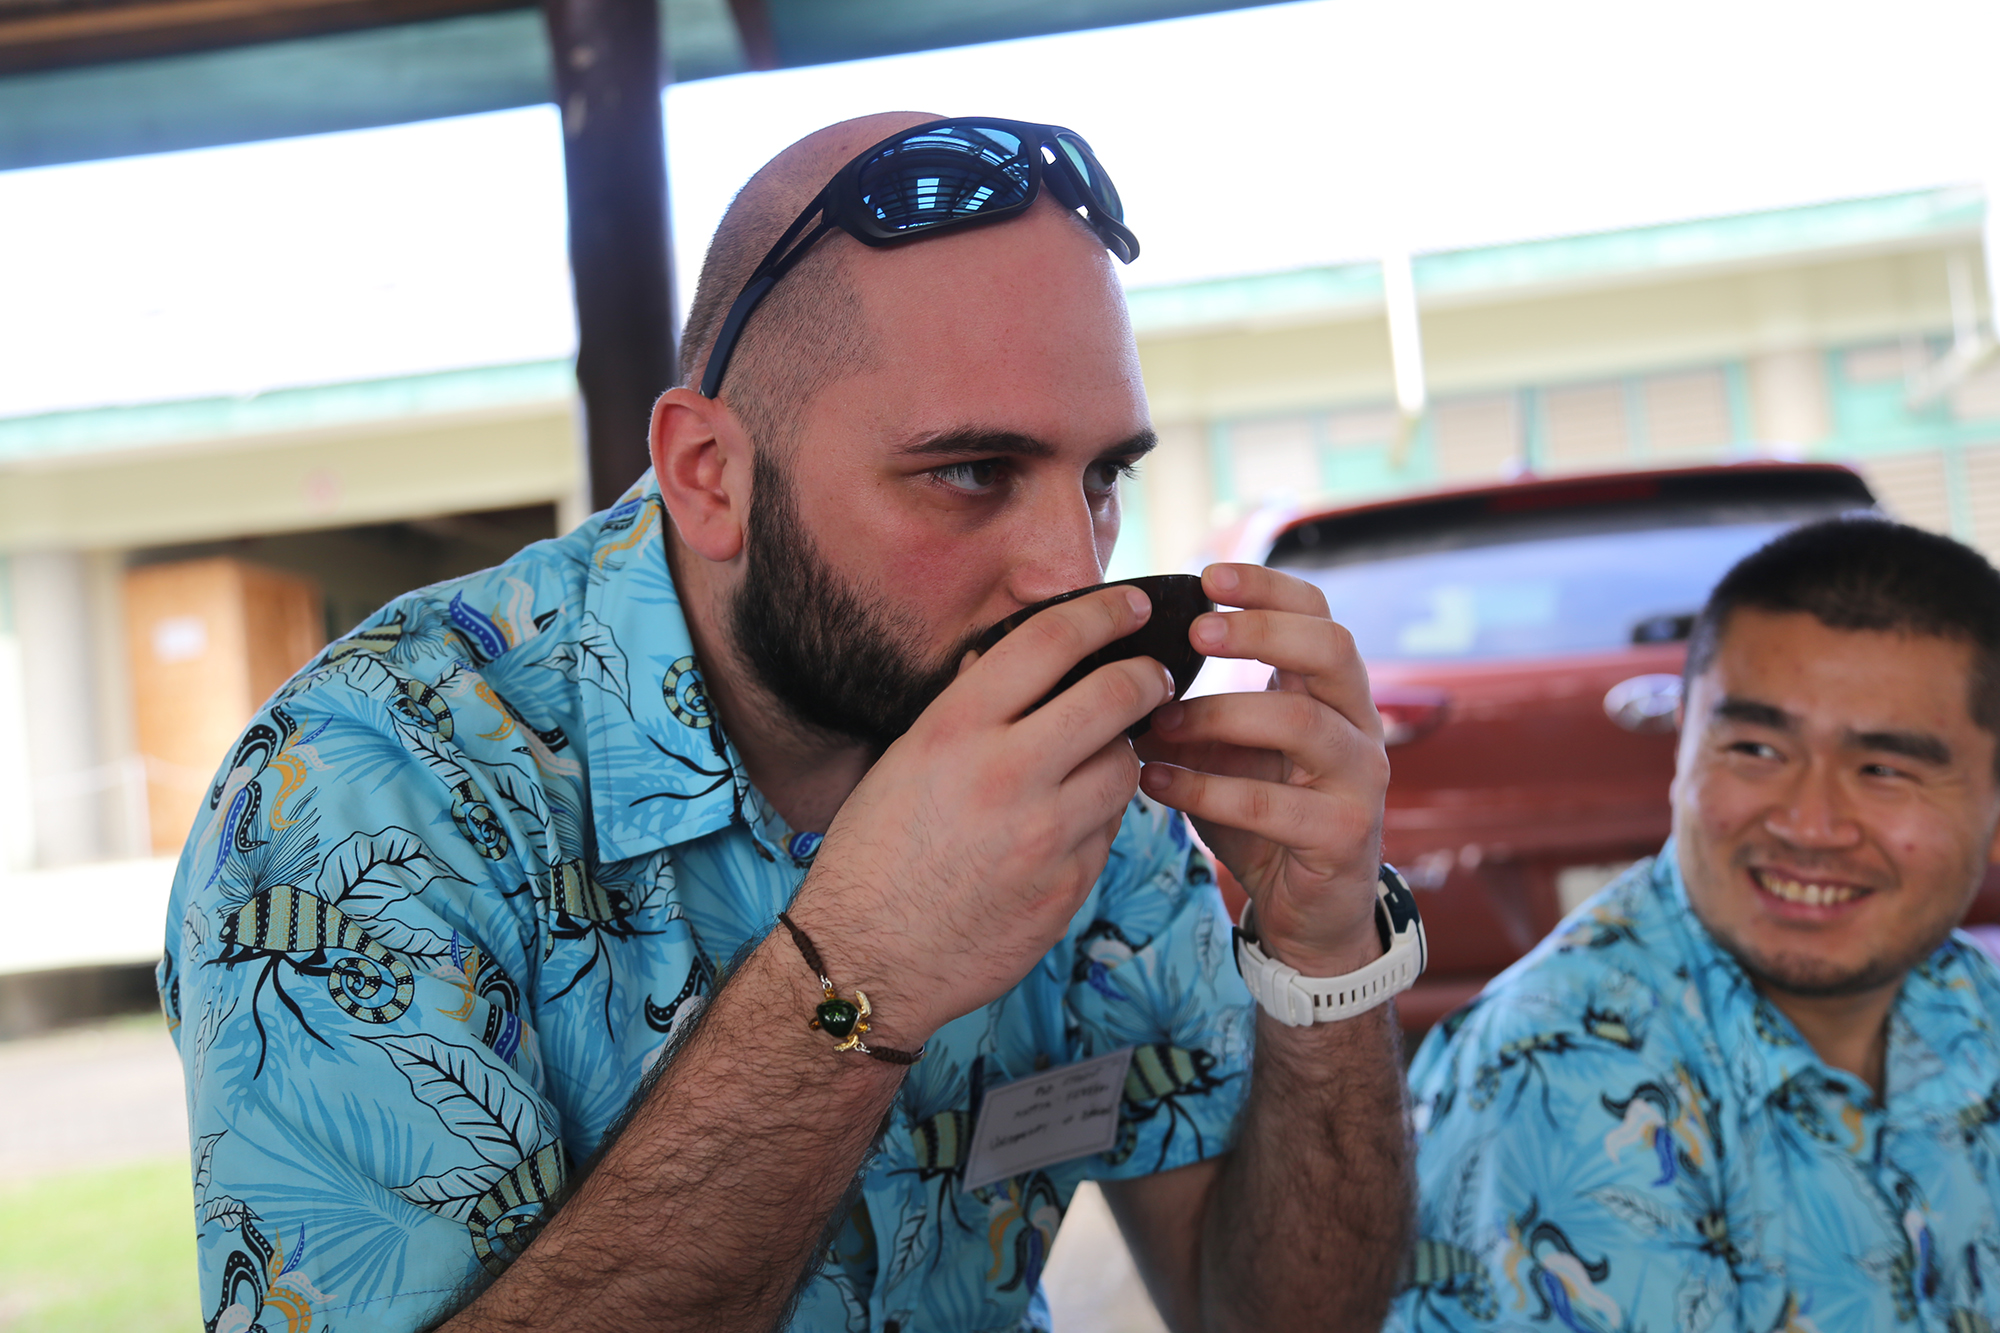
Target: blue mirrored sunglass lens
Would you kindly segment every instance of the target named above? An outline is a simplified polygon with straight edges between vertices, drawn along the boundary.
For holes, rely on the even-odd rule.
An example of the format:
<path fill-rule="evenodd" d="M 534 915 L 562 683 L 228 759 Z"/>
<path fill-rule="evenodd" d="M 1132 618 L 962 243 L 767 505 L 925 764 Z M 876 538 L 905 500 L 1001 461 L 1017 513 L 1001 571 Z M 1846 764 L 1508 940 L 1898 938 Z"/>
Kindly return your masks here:
<path fill-rule="evenodd" d="M 903 230 L 930 226 L 1025 201 L 1031 188 L 1031 167 L 1020 155 L 1021 139 L 1003 130 L 949 128 L 910 137 L 881 152 L 862 167 L 857 184 L 862 201 L 886 230 Z"/>
<path fill-rule="evenodd" d="M 1077 174 L 1097 196 L 1107 214 L 1115 220 L 1123 221 L 1122 201 L 1115 187 L 1086 147 L 1071 135 L 1057 135 L 1056 143 Z"/>

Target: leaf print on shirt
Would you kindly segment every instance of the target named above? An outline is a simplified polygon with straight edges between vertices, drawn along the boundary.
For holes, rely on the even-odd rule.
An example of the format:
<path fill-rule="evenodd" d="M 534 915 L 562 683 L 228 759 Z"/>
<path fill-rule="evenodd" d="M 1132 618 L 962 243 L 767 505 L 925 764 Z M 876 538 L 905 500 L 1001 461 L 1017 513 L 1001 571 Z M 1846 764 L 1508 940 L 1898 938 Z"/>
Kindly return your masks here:
<path fill-rule="evenodd" d="M 1609 1333 L 1622 1327 L 1623 1315 L 1616 1301 L 1596 1286 L 1608 1279 L 1612 1267 L 1607 1259 L 1588 1260 L 1579 1252 L 1561 1226 L 1540 1217 L 1539 1201 L 1531 1197 L 1524 1213 L 1507 1221 L 1507 1251 L 1500 1267 L 1514 1286 L 1517 1308 L 1526 1309 L 1532 1299 L 1538 1308 L 1533 1318 L 1545 1322 L 1552 1319 L 1576 1333 Z"/>
<path fill-rule="evenodd" d="M 349 913 L 371 917 L 442 880 L 468 884 L 412 830 L 392 825 L 374 832 L 356 832 L 341 842 L 323 861 L 314 887 L 318 895 Z"/>
<path fill-rule="evenodd" d="M 1550 1077 L 1542 1062 L 1560 1058 L 1583 1049 L 1575 1035 L 1567 1031 L 1552 1031 L 1533 1034 L 1502 1044 L 1492 1060 L 1481 1065 L 1474 1078 L 1471 1105 L 1477 1109 L 1485 1109 L 1499 1096 L 1504 1075 L 1518 1067 L 1520 1072 L 1508 1110 L 1516 1108 L 1531 1079 L 1540 1087 L 1543 1114 L 1553 1127 L 1557 1122 L 1550 1106 Z"/>
<path fill-rule="evenodd" d="M 488 1067 L 472 1048 L 456 1046 L 426 1034 L 384 1036 L 370 1039 L 408 1082 L 414 1095 L 434 1112 L 453 1135 L 466 1142 L 486 1162 L 510 1167 L 524 1158 L 543 1139 L 538 1113 L 532 1101 L 503 1074 Z"/>
<path fill-rule="evenodd" d="M 632 713 L 628 680 L 630 672 L 626 656 L 613 630 L 593 613 L 586 612 L 581 618 L 576 638 L 561 645 L 541 660 L 539 665 L 616 699 L 627 714 Z"/>

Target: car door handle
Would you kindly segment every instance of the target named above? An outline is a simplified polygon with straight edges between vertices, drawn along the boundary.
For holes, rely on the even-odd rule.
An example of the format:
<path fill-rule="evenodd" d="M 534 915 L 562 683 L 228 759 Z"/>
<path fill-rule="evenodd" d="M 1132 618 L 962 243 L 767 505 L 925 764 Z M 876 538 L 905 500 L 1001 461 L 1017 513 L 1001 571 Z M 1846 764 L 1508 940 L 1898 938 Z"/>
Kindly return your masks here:
<path fill-rule="evenodd" d="M 1675 728 L 1676 712 L 1681 699 L 1682 682 L 1678 674 L 1648 673 L 1626 679 L 1613 686 L 1604 696 L 1603 705 L 1606 714 L 1618 727 L 1637 733 L 1669 732 Z"/>

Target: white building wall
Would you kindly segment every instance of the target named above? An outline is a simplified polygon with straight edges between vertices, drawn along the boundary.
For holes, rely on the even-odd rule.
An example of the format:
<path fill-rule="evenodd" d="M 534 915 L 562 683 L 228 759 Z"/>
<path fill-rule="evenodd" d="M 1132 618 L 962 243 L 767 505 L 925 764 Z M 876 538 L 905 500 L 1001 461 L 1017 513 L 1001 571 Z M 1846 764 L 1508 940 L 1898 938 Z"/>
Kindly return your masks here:
<path fill-rule="evenodd" d="M 124 687 L 122 643 L 117 639 L 116 558 L 102 553 L 40 552 L 16 554 L 9 560 L 19 684 L 15 705 L 22 717 L 21 737 L 32 779 L 25 806 L 33 864 L 55 866 L 140 854 L 144 827 L 133 819 L 144 793 L 121 724 Z"/>

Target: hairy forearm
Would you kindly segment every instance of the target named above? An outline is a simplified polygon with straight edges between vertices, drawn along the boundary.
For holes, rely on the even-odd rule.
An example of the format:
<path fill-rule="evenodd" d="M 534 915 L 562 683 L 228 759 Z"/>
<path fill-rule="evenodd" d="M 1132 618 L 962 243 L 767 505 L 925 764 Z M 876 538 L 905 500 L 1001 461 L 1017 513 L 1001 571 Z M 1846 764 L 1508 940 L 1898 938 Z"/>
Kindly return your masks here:
<path fill-rule="evenodd" d="M 1208 1330 L 1374 1330 L 1379 1328 L 1405 1256 L 1412 1225 L 1411 1153 L 1398 1034 L 1392 1008 L 1386 1006 L 1342 1022 L 1291 1029 L 1260 1013 L 1252 1084 L 1235 1147 L 1214 1186 L 1201 1231 L 1201 1326 Z"/>
<path fill-rule="evenodd" d="M 804 1022 L 819 994 L 788 940 L 774 935 L 745 959 L 614 1142 L 524 1254 L 473 1303 L 443 1327 L 453 1333 L 500 1333 L 504 1330 L 767 1330 L 776 1325 L 810 1267 L 829 1218 L 847 1192 L 901 1083 L 901 1069 L 860 1055 L 835 1053 L 830 1040 L 807 1030 Z"/>

